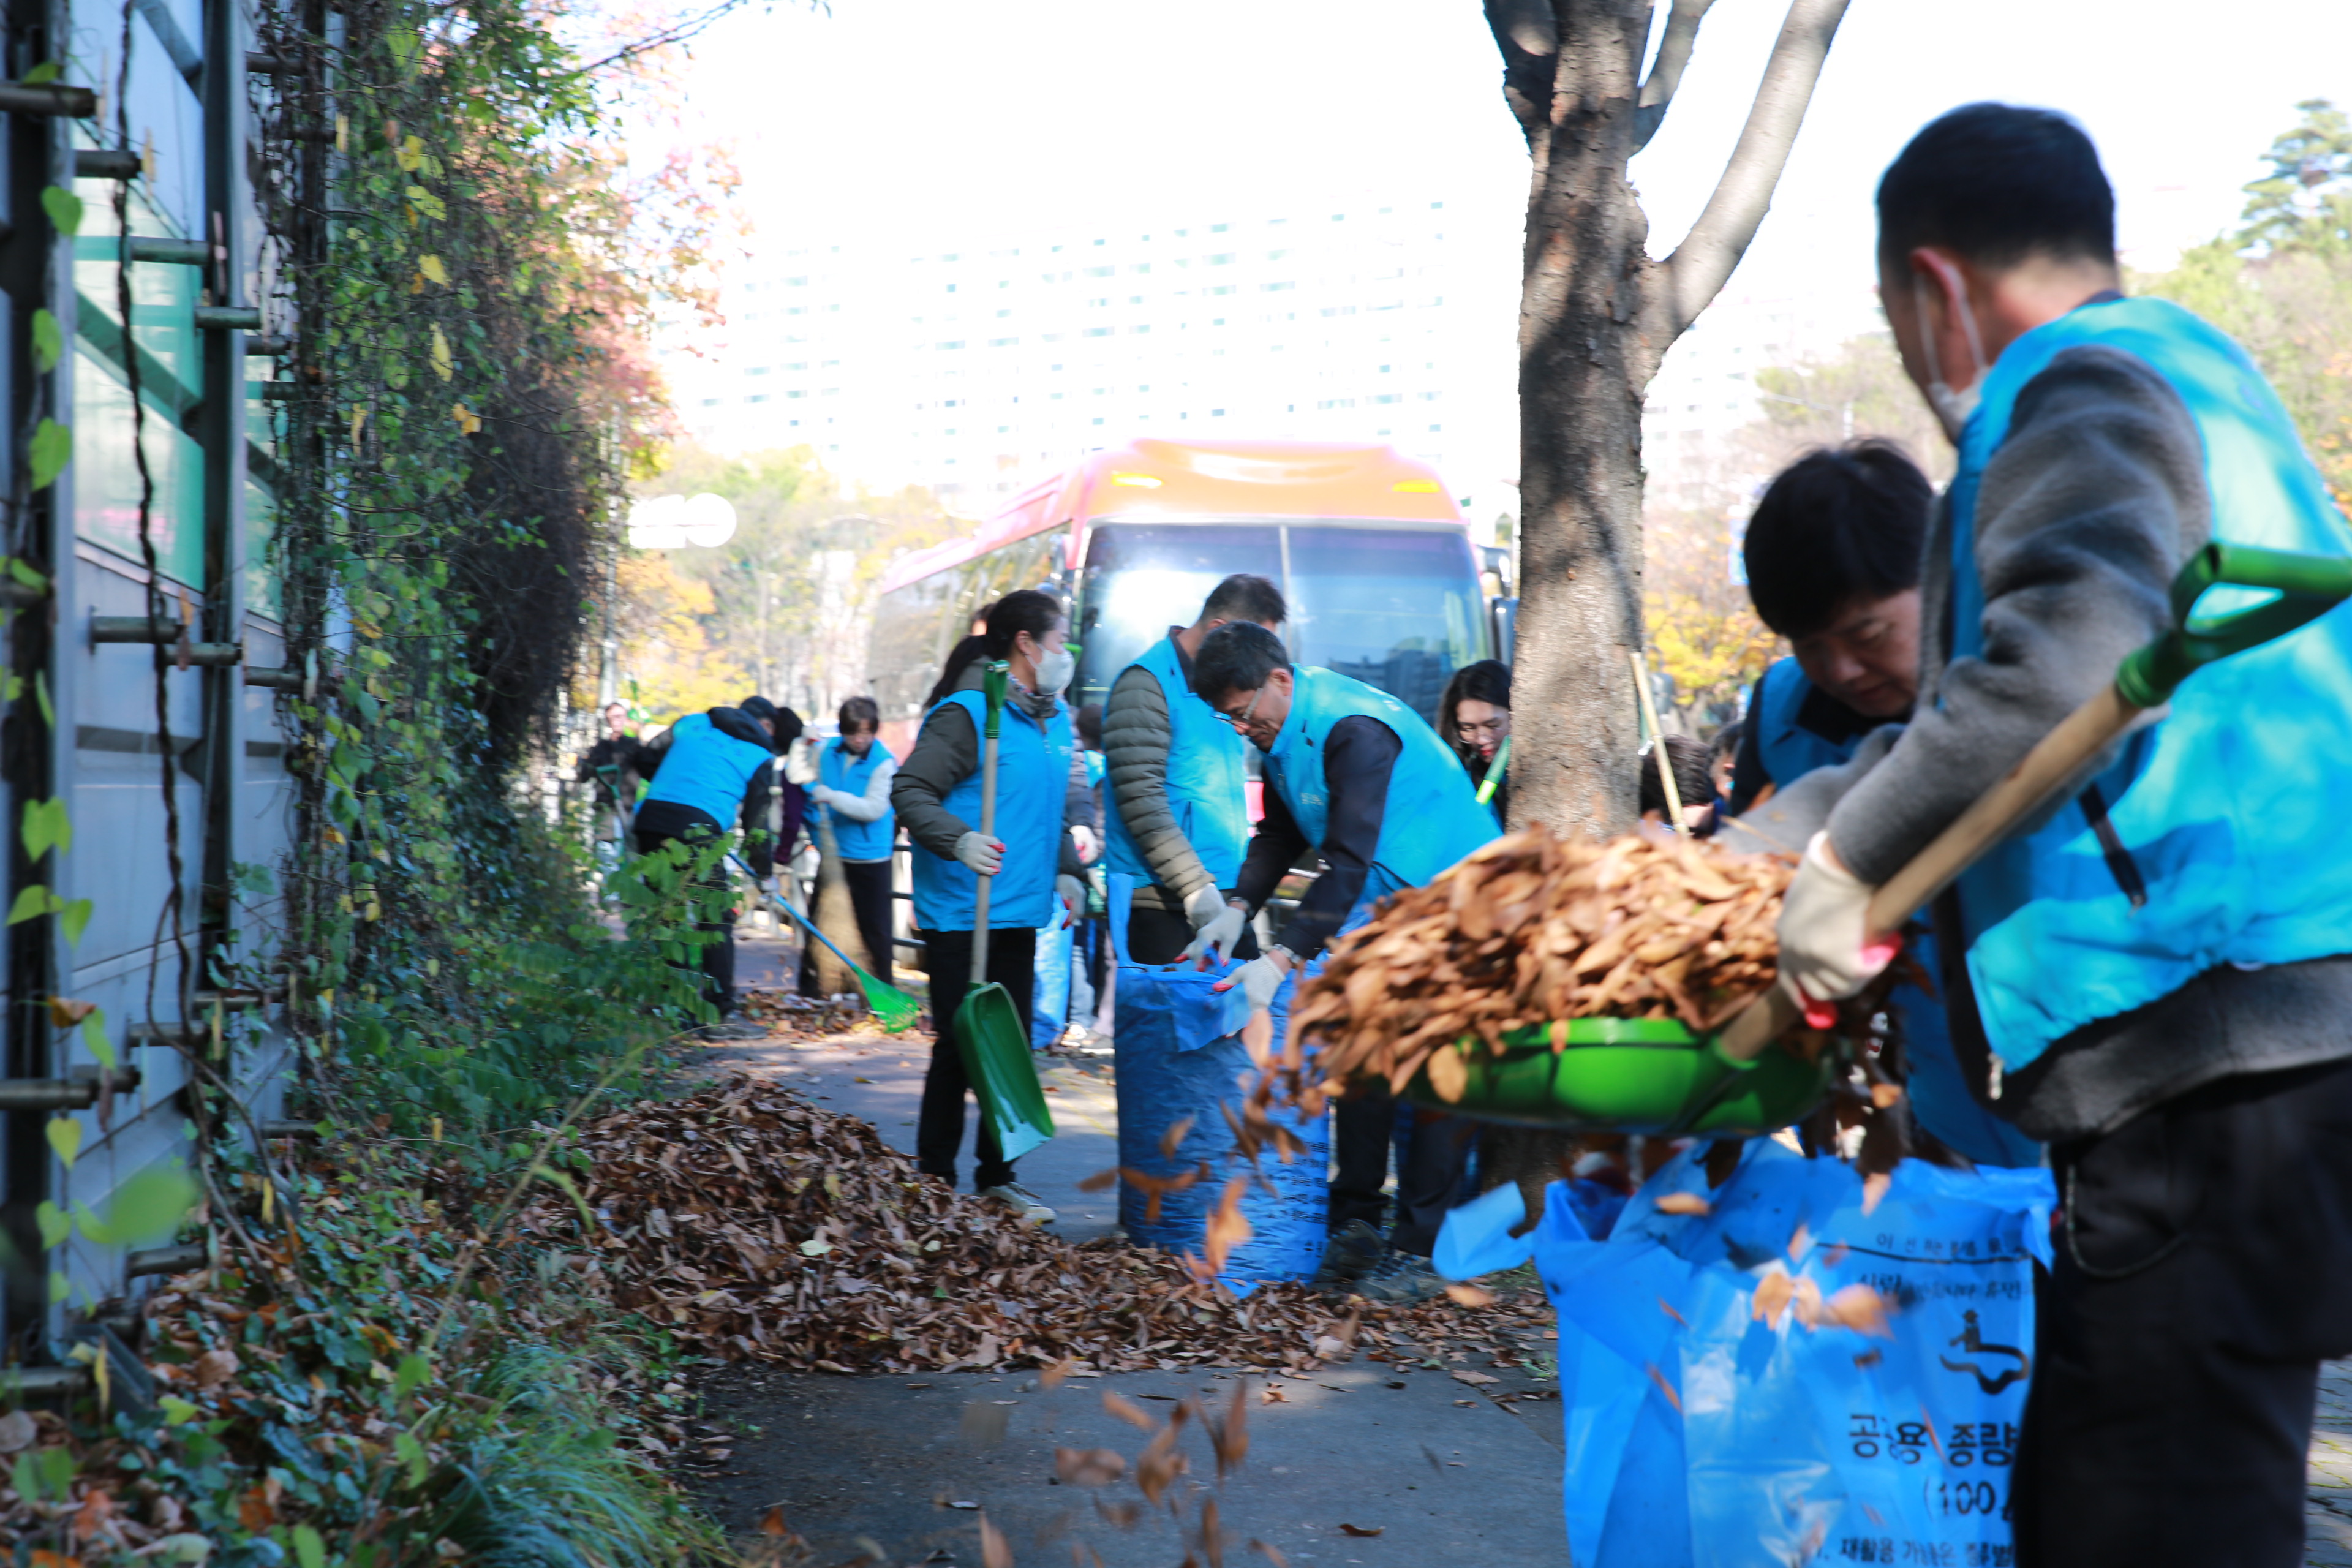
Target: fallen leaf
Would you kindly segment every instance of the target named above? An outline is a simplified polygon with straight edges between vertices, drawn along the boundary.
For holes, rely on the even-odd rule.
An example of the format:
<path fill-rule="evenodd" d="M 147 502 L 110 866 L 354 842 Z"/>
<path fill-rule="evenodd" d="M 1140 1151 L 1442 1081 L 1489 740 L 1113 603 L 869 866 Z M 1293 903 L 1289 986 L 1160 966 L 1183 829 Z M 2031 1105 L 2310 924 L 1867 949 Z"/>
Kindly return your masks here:
<path fill-rule="evenodd" d="M 1140 1521 L 1144 1511 L 1142 1505 L 1129 1501 L 1110 1504 L 1097 1497 L 1095 1503 L 1097 1513 L 1107 1521 L 1122 1530 L 1132 1530 Z"/>
<path fill-rule="evenodd" d="M 1682 1408 L 1678 1394 L 1664 1374 L 1654 1363 L 1649 1363 L 1644 1366 L 1648 1375 L 1678 1414 Z"/>
<path fill-rule="evenodd" d="M 1454 1369 L 1450 1373 L 1454 1380 L 1475 1386 L 1480 1386 L 1496 1384 L 1499 1380 L 1491 1375 L 1467 1369 Z"/>
<path fill-rule="evenodd" d="M 198 1389 L 210 1389 L 226 1383 L 240 1370 L 241 1363 L 233 1351 L 226 1347 L 217 1347 L 198 1356 L 190 1367 Z"/>
<path fill-rule="evenodd" d="M 1262 1403 L 1286 1403 L 1286 1394 L 1280 1385 L 1269 1383 L 1262 1392 L 1261 1398 Z"/>
<path fill-rule="evenodd" d="M 1664 1313 L 1678 1323 L 1687 1324 L 1682 1314 L 1663 1298 L 1658 1297 L 1658 1305 Z"/>
<path fill-rule="evenodd" d="M 1136 1482 L 1149 1502 L 1155 1507 L 1159 1505 L 1167 1489 L 1176 1478 L 1189 1470 L 1189 1462 L 1185 1456 L 1176 1450 L 1177 1426 L 1172 1424 L 1159 1432 L 1136 1462 Z"/>
<path fill-rule="evenodd" d="M 1352 1537 L 1362 1538 L 1377 1537 L 1384 1532 L 1385 1526 L 1363 1527 L 1343 1521 L 1339 1526 L 1343 1534 Z"/>
<path fill-rule="evenodd" d="M 793 1534 L 784 1519 L 782 1507 L 779 1504 L 772 1507 L 761 1519 L 759 1527 L 761 1532 L 766 1536 L 781 1538 L 790 1537 Z"/>
<path fill-rule="evenodd" d="M 37 1438 L 38 1429 L 31 1415 L 21 1410 L 13 1410 L 0 1416 L 0 1454 L 13 1454 L 28 1447 Z"/>
<path fill-rule="evenodd" d="M 1249 1543 L 1250 1548 L 1262 1553 L 1277 1568 L 1288 1568 L 1288 1560 L 1276 1547 L 1254 1537 Z"/>
<path fill-rule="evenodd" d="M 1656 1198 L 1654 1207 L 1658 1213 L 1680 1215 L 1706 1215 L 1711 1214 L 1712 1206 L 1709 1201 L 1698 1194 L 1687 1193 L 1668 1193 Z"/>
<path fill-rule="evenodd" d="M 1158 1426 L 1156 1420 L 1132 1401 L 1114 1391 L 1105 1390 L 1102 1396 L 1102 1405 L 1107 1413 L 1143 1430 L 1150 1431 Z"/>
<path fill-rule="evenodd" d="M 1888 1298 L 1868 1285 L 1857 1283 L 1842 1288 L 1829 1297 L 1817 1312 L 1817 1326 L 1847 1328 L 1870 1337 L 1894 1338 L 1888 1318 L 1895 1305 Z"/>
<path fill-rule="evenodd" d="M 1055 1450 L 1056 1473 L 1062 1484 L 1089 1487 L 1108 1485 L 1118 1480 L 1126 1472 L 1126 1458 L 1116 1450 L 1101 1447 L 1082 1450 L 1058 1446 Z"/>
<path fill-rule="evenodd" d="M 1794 1294 L 1794 1282 L 1790 1275 L 1776 1269 L 1762 1276 L 1756 1285 L 1751 1304 L 1751 1317 L 1776 1328 L 1780 1315 L 1789 1305 Z"/>
<path fill-rule="evenodd" d="M 1239 1205 L 1252 1181 L 1248 1173 L 1243 1172 L 1229 1178 L 1216 1206 L 1205 1223 L 1203 1248 L 1211 1272 L 1222 1272 L 1232 1249 L 1249 1241 L 1254 1230 Z"/>
<path fill-rule="evenodd" d="M 1472 1308 L 1490 1307 L 1496 1300 L 1494 1293 L 1475 1284 L 1465 1282 L 1449 1282 L 1444 1289 L 1447 1296 L 1460 1305 Z"/>
<path fill-rule="evenodd" d="M 1075 1367 L 1075 1358 L 1065 1358 L 1042 1370 L 1039 1380 L 1044 1388 L 1050 1390 L 1057 1387 L 1068 1378 Z"/>
<path fill-rule="evenodd" d="M 1119 1177 L 1119 1170 L 1116 1167 L 1093 1173 L 1076 1184 L 1079 1191 L 1088 1193 L 1098 1193 L 1108 1189 L 1116 1184 Z"/>
<path fill-rule="evenodd" d="M 1248 1379 L 1237 1379 L 1223 1421 L 1210 1424 L 1210 1434 L 1220 1481 L 1232 1470 L 1238 1469 L 1248 1451 L 1247 1412 Z"/>
<path fill-rule="evenodd" d="M 1201 1516 L 1201 1537 L 1202 1552 L 1207 1561 L 1207 1568 L 1223 1568 L 1223 1540 L 1219 1509 L 1214 1497 L 1203 1500 Z"/>
<path fill-rule="evenodd" d="M 1015 1560 L 1005 1539 L 982 1511 L 979 1518 L 978 1525 L 982 1544 L 983 1568 L 1015 1568 Z"/>
<path fill-rule="evenodd" d="M 1900 1086 L 1891 1082 L 1876 1082 L 1870 1085 L 1870 1099 L 1874 1109 L 1883 1111 L 1892 1108 L 1905 1098 L 1905 1089 Z"/>
<path fill-rule="evenodd" d="M 1864 1369 L 1880 1364 L 1885 1360 L 1883 1352 L 1874 1348 L 1853 1356 L 1853 1363 L 1859 1369 Z"/>
<path fill-rule="evenodd" d="M 1864 1180 L 1863 1213 L 1866 1215 L 1873 1214 L 1891 1186 L 1891 1175 L 1884 1171 L 1867 1175 Z"/>
<path fill-rule="evenodd" d="M 1159 1149 L 1164 1158 L 1171 1160 L 1176 1159 L 1176 1150 L 1194 1124 L 1194 1118 L 1188 1116 L 1179 1119 L 1164 1130 L 1158 1142 Z"/>

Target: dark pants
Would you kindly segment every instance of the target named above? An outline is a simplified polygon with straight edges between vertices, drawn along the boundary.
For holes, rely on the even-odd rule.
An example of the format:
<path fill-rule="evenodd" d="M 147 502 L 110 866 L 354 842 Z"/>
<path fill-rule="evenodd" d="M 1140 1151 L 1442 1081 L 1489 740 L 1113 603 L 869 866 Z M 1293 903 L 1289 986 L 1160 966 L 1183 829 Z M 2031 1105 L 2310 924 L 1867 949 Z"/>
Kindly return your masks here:
<path fill-rule="evenodd" d="M 1402 1153 L 1397 1177 L 1396 1214 L 1389 1239 L 1394 1249 L 1427 1258 L 1465 1172 L 1475 1123 L 1452 1114 L 1416 1110 L 1410 1140 Z M 1334 1232 L 1360 1218 L 1378 1229 L 1384 1211 L 1382 1194 L 1399 1102 L 1386 1094 L 1365 1094 L 1334 1102 L 1332 1140 L 1337 1173 L 1329 1186 L 1328 1226 Z"/>
<path fill-rule="evenodd" d="M 1172 964 L 1196 934 L 1188 918 L 1181 913 L 1138 905 L 1130 908 L 1127 934 L 1128 952 L 1121 955 L 1127 962 L 1148 966 Z M 1259 955 L 1255 931 L 1245 927 L 1231 956 L 1247 960 Z"/>
<path fill-rule="evenodd" d="M 936 1037 L 919 1112 L 917 1148 L 919 1167 L 954 1184 L 965 1120 L 965 1098 L 971 1087 L 954 1033 L 954 1015 L 971 976 L 972 932 L 924 931 L 918 933 L 924 943 Z M 987 979 L 1003 986 L 1014 1004 L 1025 1036 L 1032 1018 L 1035 931 L 1022 929 L 992 929 L 988 935 Z M 1003 1184 L 1013 1179 L 1013 1164 L 1003 1159 L 998 1141 L 983 1118 L 975 1132 L 975 1190 Z"/>
<path fill-rule="evenodd" d="M 732 897 L 723 857 L 696 880 L 697 895 L 706 918 L 698 920 L 695 928 L 701 940 L 700 961 L 705 997 L 723 1018 L 736 1011 Z M 639 828 L 634 833 L 638 854 L 654 856 L 674 839 L 672 835 Z M 685 853 L 692 854 L 717 835 L 706 827 L 676 837 Z"/>
<path fill-rule="evenodd" d="M 892 934 L 892 867 L 890 862 L 844 862 L 840 866 L 856 925 L 870 959 L 867 971 L 886 984 L 894 984 Z M 804 938 L 796 987 L 803 995 L 812 994 L 815 992 L 814 958 L 817 944 Z"/>
<path fill-rule="evenodd" d="M 2309 1068 L 2228 1079 L 2182 1095 L 2103 1137 L 2052 1149 L 2065 1211 L 2053 1268 L 2037 1293 L 2037 1350 L 2012 1497 L 2021 1567 L 2295 1568 L 2303 1560 L 2305 1471 L 2319 1362 L 2352 1352 L 2352 1061 Z"/>

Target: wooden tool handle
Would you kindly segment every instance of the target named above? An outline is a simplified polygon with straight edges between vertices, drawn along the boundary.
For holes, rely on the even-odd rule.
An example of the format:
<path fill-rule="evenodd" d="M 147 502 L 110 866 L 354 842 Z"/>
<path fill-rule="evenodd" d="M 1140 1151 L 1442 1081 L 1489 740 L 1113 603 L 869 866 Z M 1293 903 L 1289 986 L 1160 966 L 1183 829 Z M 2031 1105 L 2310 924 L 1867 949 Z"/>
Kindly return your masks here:
<path fill-rule="evenodd" d="M 1865 928 L 1872 933 L 1895 932 L 1986 852 L 2067 784 L 2105 748 L 2132 727 L 2145 710 L 2126 701 L 2111 684 L 2061 721 L 2001 779 L 1983 794 L 1924 849 L 1874 892 L 1868 910 Z"/>

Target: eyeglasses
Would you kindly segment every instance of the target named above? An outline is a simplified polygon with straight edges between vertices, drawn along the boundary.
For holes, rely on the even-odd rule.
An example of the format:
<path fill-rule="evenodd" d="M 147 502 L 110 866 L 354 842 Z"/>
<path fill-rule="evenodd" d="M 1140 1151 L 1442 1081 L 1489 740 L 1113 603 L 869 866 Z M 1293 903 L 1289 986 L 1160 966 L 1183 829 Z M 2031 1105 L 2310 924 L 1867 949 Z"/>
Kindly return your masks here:
<path fill-rule="evenodd" d="M 1253 719 L 1255 712 L 1267 688 L 1262 685 L 1238 716 L 1217 710 L 1217 717 L 1238 731 L 1246 731 Z"/>

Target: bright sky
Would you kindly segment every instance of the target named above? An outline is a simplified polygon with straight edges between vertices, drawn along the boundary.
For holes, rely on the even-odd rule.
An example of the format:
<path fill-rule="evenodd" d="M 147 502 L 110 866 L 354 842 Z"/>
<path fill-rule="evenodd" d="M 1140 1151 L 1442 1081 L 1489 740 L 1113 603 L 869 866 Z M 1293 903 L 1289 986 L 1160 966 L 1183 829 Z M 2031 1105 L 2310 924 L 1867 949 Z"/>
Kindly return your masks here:
<path fill-rule="evenodd" d="M 1499 268 L 1516 269 L 1526 154 L 1499 95 L 1497 60 L 1475 0 L 1192 0 L 1181 6 L 1109 0 L 835 0 L 829 15 L 782 5 L 730 19 L 700 40 L 689 78 L 700 133 L 737 138 L 760 247 L 839 243 L 843 237 L 954 242 L 1045 225 L 1149 223 L 1224 207 L 1244 215 L 1395 190 L 1442 192 L 1470 232 L 1491 231 Z M 2344 0 L 2262 0 L 2228 25 L 2210 5 L 2176 0 L 1853 0 L 1771 215 L 1732 288 L 1752 293 L 1853 292 L 1866 282 L 1871 191 L 1879 172 L 1916 128 L 1948 106 L 1986 97 L 2057 107 L 2080 117 L 2096 139 L 2121 198 L 2121 239 L 2132 260 L 2155 264 L 2234 220 L 2261 152 L 2310 96 L 2352 102 L 2352 6 Z M 1702 205 L 1732 144 L 1785 5 L 1779 0 L 1717 0 L 1667 126 L 1634 168 L 1653 224 L 1653 250 L 1666 249 Z"/>

